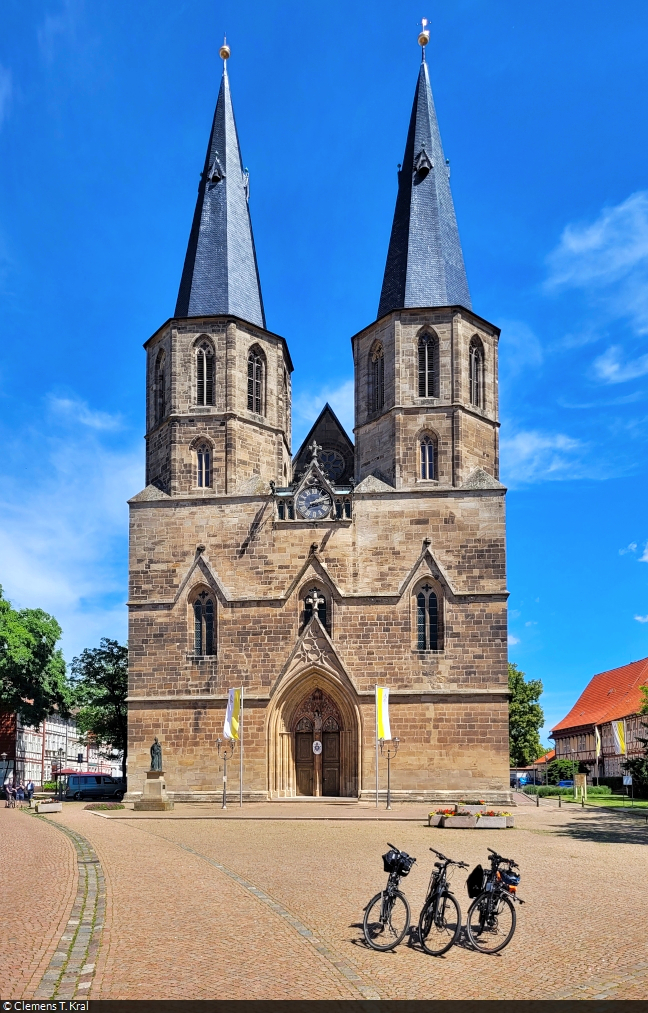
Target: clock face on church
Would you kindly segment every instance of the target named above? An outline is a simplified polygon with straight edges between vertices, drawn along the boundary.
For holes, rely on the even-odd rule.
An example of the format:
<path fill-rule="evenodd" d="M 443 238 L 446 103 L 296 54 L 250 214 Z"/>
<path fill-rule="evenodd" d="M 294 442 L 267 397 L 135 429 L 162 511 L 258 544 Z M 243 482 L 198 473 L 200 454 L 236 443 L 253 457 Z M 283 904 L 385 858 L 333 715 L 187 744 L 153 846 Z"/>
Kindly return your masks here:
<path fill-rule="evenodd" d="M 330 514 L 332 507 L 332 501 L 331 497 L 327 491 L 318 486 L 314 486 L 301 490 L 296 499 L 296 504 L 299 514 L 304 518 L 314 520 L 322 519 Z"/>

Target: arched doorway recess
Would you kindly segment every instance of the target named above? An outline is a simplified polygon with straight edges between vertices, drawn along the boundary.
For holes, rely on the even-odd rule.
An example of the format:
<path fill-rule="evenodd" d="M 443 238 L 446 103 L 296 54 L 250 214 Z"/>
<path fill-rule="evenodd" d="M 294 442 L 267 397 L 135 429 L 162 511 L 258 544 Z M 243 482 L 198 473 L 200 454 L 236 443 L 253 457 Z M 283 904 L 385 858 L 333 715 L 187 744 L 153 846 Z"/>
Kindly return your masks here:
<path fill-rule="evenodd" d="M 360 781 L 360 721 L 358 708 L 347 689 L 327 675 L 314 671 L 293 680 L 280 696 L 271 711 L 268 726 L 269 740 L 268 745 L 270 797 L 324 796 L 358 797 Z M 321 743 L 314 753 L 313 742 Z"/>

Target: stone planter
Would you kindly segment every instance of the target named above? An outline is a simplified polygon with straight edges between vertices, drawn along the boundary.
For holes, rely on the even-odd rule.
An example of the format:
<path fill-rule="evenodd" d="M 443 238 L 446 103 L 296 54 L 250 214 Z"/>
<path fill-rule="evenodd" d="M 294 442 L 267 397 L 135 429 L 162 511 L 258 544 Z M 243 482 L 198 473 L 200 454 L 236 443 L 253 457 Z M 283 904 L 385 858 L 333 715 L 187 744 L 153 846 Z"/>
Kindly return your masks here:
<path fill-rule="evenodd" d="M 440 826 L 441 822 L 444 817 L 440 815 L 434 814 L 430 814 L 428 817 L 428 825 L 432 827 L 436 827 Z"/>
<path fill-rule="evenodd" d="M 475 816 L 467 815 L 454 815 L 456 816 L 442 817 L 441 820 L 441 826 L 445 828 L 453 828 L 470 829 L 475 828 L 478 821 Z"/>
<path fill-rule="evenodd" d="M 63 807 L 62 802 L 40 802 L 37 806 L 37 813 L 61 812 Z"/>
<path fill-rule="evenodd" d="M 475 815 L 481 813 L 485 809 L 493 807 L 478 805 L 461 805 L 456 807 L 457 814 L 462 815 Z"/>
<path fill-rule="evenodd" d="M 507 817 L 503 816 L 484 816 L 476 820 L 476 828 L 481 829 L 493 829 L 506 828 L 507 824 Z"/>
<path fill-rule="evenodd" d="M 506 827 L 509 828 L 514 827 L 515 823 L 514 822 L 514 816 L 507 816 L 506 818 L 505 816 L 506 822 Z"/>

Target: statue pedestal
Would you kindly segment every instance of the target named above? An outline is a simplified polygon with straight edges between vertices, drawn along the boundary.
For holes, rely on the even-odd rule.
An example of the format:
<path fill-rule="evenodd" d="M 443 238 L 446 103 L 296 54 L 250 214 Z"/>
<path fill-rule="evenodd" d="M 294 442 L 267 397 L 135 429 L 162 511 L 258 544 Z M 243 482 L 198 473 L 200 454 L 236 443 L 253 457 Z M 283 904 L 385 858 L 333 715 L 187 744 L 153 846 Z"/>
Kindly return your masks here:
<path fill-rule="evenodd" d="M 159 770 L 148 770 L 142 796 L 139 800 L 134 803 L 134 809 L 137 811 L 166 811 L 174 808 L 174 803 L 167 796 L 164 772 Z"/>

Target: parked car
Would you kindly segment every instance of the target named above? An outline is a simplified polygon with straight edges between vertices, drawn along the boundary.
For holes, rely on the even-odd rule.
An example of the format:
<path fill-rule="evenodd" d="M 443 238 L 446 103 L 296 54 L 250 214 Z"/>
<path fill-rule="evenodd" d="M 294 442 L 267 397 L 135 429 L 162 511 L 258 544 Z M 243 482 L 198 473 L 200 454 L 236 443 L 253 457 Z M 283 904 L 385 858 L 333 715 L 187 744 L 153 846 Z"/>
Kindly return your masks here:
<path fill-rule="evenodd" d="M 574 780 L 562 780 L 558 782 L 558 787 L 573 787 L 574 782 L 572 781 Z"/>
<path fill-rule="evenodd" d="M 67 775 L 67 784 L 64 797 L 73 800 L 108 798 L 121 801 L 126 790 L 125 779 L 99 774 L 82 774 Z"/>

